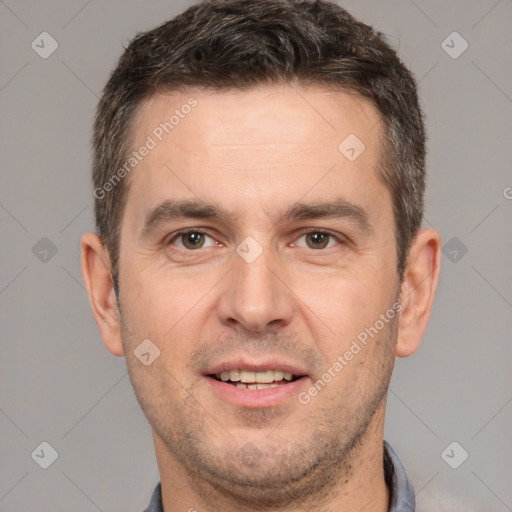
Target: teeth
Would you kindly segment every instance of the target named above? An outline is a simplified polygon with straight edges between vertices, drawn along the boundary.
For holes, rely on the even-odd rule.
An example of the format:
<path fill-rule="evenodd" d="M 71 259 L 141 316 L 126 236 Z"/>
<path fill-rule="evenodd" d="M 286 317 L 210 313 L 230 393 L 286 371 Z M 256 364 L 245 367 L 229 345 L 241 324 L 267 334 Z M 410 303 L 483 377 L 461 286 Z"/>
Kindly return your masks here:
<path fill-rule="evenodd" d="M 238 382 L 238 383 L 234 384 L 239 388 L 244 389 L 252 389 L 250 390 L 256 389 L 260 390 L 262 389 L 273 388 L 278 386 L 279 385 L 275 383 L 267 384 L 246 384 Z"/>
<path fill-rule="evenodd" d="M 246 383 L 253 383 L 256 381 L 255 378 L 256 373 L 254 372 L 242 370 L 240 372 L 240 381 Z"/>
<path fill-rule="evenodd" d="M 273 370 L 268 370 L 270 371 L 262 372 L 256 372 L 255 376 L 257 384 L 258 383 L 272 383 L 275 379 Z"/>
<path fill-rule="evenodd" d="M 234 383 L 253 384 L 270 384 L 274 382 L 279 382 L 283 380 L 291 381 L 293 377 L 292 373 L 280 370 L 270 370 L 258 372 L 236 369 L 234 370 L 224 371 L 217 375 L 217 378 L 224 382 L 230 381 Z M 252 390 L 257 388 L 248 388 Z"/>
<path fill-rule="evenodd" d="M 269 388 L 276 387 L 279 385 L 277 384 L 272 383 L 270 384 L 257 384 L 257 388 L 258 390 L 265 389 Z"/>
<path fill-rule="evenodd" d="M 241 380 L 240 377 L 240 371 L 238 370 L 233 370 L 229 371 L 224 371 L 219 375 L 216 376 L 219 378 L 224 382 L 225 382 L 229 380 L 233 382 L 237 382 Z M 253 381 L 250 382 L 254 382 L 254 379 Z"/>
<path fill-rule="evenodd" d="M 231 370 L 229 373 L 229 380 L 231 380 L 233 382 L 237 382 L 241 380 L 240 373 L 238 370 Z"/>

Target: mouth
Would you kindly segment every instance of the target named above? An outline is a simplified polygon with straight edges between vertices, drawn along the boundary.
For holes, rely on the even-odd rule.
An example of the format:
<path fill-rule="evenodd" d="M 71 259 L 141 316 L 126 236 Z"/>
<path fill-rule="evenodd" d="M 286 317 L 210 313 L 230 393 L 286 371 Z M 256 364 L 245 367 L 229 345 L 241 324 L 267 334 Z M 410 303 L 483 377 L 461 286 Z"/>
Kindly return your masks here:
<path fill-rule="evenodd" d="M 269 358 L 264 362 L 249 361 L 244 358 L 211 366 L 202 374 L 208 384 L 207 388 L 221 401 L 241 408 L 265 408 L 281 406 L 293 399 L 309 384 L 311 380 L 304 370 L 297 366 L 292 365 Z"/>
<path fill-rule="evenodd" d="M 232 385 L 240 389 L 255 390 L 262 390 L 287 385 L 305 376 L 297 375 L 285 370 L 277 369 L 269 369 L 261 371 L 254 371 L 247 369 L 240 369 L 225 370 L 219 373 L 207 375 L 209 377 L 221 382 Z"/>

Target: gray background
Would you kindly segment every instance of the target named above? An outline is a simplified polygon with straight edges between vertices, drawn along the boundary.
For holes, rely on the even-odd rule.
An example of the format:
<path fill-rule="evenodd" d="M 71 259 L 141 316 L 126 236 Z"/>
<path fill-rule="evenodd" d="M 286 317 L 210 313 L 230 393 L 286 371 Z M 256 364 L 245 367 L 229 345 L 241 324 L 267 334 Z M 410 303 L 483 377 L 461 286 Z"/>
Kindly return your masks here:
<path fill-rule="evenodd" d="M 0 209 L 2 248 L 0 275 L 1 340 L 0 379 L 0 511 L 142 511 L 158 478 L 150 430 L 132 392 L 123 360 L 109 355 L 104 348 L 91 313 L 80 275 L 79 236 L 93 227 L 89 150 L 90 129 L 97 98 L 124 45 L 138 32 L 152 28 L 189 5 L 189 1 L 74 1 L 0 0 L 0 49 L 1 165 Z M 386 437 L 401 455 L 417 493 L 419 511 L 512 511 L 512 438 L 511 333 L 512 321 L 512 159 L 510 150 L 512 127 L 512 0 L 388 1 L 352 0 L 340 2 L 355 15 L 383 32 L 418 78 L 430 135 L 429 167 L 430 177 L 426 223 L 441 231 L 445 245 L 442 276 L 432 319 L 419 353 L 408 359 L 398 361 L 389 396 Z M 45 440 L 59 453 L 49 469 L 42 469 L 30 455 Z M 46 30 L 60 45 L 53 54 L 44 60 L 30 46 Z M 464 43 L 457 35 L 446 39 L 455 30 L 470 46 L 456 59 Z M 469 458 L 454 470 L 461 461 L 466 450 Z"/>

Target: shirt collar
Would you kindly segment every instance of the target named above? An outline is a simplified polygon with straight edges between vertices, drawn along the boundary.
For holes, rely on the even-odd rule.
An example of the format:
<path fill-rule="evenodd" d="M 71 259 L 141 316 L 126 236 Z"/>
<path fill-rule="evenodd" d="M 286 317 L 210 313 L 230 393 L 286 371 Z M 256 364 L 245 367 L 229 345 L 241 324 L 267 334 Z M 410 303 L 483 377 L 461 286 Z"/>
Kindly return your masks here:
<path fill-rule="evenodd" d="M 151 498 L 151 500 L 147 508 L 142 512 L 163 512 L 163 508 L 161 490 L 161 483 L 159 482 L 153 492 Z"/>
<path fill-rule="evenodd" d="M 415 512 L 415 494 L 413 488 L 408 479 L 403 465 L 397 454 L 388 443 L 384 440 L 384 466 L 386 482 L 390 491 L 390 501 L 389 512 Z"/>
<path fill-rule="evenodd" d="M 390 506 L 388 512 L 415 512 L 415 496 L 413 488 L 409 482 L 403 465 L 397 454 L 388 443 L 384 440 L 384 465 L 385 477 L 390 493 Z M 153 492 L 150 503 L 143 512 L 163 512 L 162 498 L 161 493 L 161 483 L 158 483 Z"/>

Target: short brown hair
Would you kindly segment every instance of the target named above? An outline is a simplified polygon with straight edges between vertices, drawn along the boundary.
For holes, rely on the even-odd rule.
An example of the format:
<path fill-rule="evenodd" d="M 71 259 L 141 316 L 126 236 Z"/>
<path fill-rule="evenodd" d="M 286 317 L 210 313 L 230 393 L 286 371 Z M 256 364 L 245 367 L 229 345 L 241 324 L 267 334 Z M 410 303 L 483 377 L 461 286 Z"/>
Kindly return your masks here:
<path fill-rule="evenodd" d="M 398 273 L 402 277 L 409 248 L 421 224 L 425 189 L 425 137 L 423 119 L 413 77 L 381 35 L 368 26 L 358 21 L 335 3 L 323 0 L 206 0 L 151 31 L 137 35 L 126 49 L 105 88 L 98 106 L 93 135 L 93 179 L 95 190 L 95 210 L 97 230 L 110 256 L 114 277 L 118 270 L 120 228 L 129 182 L 125 179 L 105 193 L 103 185 L 113 178 L 126 160 L 130 149 L 132 131 L 131 122 L 141 102 L 159 91 L 183 90 L 191 86 L 215 90 L 246 89 L 255 85 L 294 82 L 303 85 L 323 85 L 358 94 L 370 100 L 381 114 L 385 130 L 383 139 L 380 177 L 391 193 L 395 220 Z"/>

